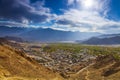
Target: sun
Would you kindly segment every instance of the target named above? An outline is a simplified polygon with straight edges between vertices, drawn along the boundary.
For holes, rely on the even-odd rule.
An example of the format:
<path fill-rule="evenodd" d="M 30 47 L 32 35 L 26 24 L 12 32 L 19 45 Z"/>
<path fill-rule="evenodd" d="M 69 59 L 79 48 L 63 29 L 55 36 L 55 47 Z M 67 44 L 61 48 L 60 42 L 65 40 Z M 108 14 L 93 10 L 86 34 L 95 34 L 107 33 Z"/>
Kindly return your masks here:
<path fill-rule="evenodd" d="M 83 8 L 88 9 L 95 7 L 94 4 L 95 4 L 94 0 L 82 0 L 82 4 Z"/>

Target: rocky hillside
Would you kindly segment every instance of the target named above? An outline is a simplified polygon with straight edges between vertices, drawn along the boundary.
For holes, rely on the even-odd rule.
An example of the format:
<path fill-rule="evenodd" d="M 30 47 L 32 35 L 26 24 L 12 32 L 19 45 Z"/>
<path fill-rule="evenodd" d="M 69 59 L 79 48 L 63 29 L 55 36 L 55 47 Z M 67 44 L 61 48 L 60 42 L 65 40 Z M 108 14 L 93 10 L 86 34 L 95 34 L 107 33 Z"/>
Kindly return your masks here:
<path fill-rule="evenodd" d="M 120 78 L 120 55 L 119 57 L 120 48 L 118 47 L 113 47 L 87 46 L 72 44 L 58 44 L 48 45 L 44 45 L 44 47 L 35 45 L 35 44 L 33 45 L 35 46 L 22 43 L 22 46 L 20 46 L 20 44 L 10 42 L 7 40 L 3 38 L 0 38 L 0 80 L 119 80 Z M 23 47 L 22 49 L 19 48 Z M 28 56 L 29 54 L 29 58 Z"/>
<path fill-rule="evenodd" d="M 3 40 L 5 39 L 1 39 L 0 42 L 0 80 L 63 80 L 59 74 L 54 72 L 51 70 L 39 64 L 34 60 L 26 56 L 24 52 L 20 51 L 15 49 L 10 46 L 6 45 L 8 44 L 3 44 L 4 42 Z M 7 40 L 4 41 L 7 42 Z"/>
<path fill-rule="evenodd" d="M 104 56 L 98 56 L 95 61 L 96 62 L 82 69 L 75 74 L 72 74 L 70 79 L 68 80 L 119 80 L 120 78 L 120 61 L 115 59 L 112 55 L 108 55 Z"/>

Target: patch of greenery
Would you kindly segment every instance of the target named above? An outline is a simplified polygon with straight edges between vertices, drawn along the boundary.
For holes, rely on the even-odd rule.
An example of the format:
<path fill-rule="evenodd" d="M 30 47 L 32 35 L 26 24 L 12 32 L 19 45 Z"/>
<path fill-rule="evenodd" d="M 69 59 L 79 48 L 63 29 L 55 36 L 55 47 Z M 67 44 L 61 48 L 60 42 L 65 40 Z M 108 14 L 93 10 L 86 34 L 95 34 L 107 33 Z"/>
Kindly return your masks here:
<path fill-rule="evenodd" d="M 60 51 L 66 53 L 74 53 L 74 57 L 76 57 L 75 54 L 76 54 L 84 53 L 96 56 L 99 55 L 113 55 L 115 58 L 120 59 L 120 47 L 113 47 L 99 46 L 91 46 L 87 45 L 75 44 L 61 44 L 63 43 L 59 44 L 55 43 L 57 44 L 48 44 L 48 45 L 43 47 L 43 51 L 49 53 L 55 52 L 54 53 L 59 51 L 60 53 Z"/>

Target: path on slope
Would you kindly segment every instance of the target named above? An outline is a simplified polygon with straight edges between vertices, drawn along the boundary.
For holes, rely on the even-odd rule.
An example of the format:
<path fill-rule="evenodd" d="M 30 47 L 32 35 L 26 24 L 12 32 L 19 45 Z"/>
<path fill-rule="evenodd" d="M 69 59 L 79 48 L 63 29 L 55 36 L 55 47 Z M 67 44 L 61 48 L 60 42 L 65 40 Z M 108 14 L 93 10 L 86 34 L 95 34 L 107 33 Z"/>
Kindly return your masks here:
<path fill-rule="evenodd" d="M 90 73 L 88 69 L 86 70 L 86 74 L 85 78 L 86 80 L 90 80 L 89 77 L 89 75 Z"/>
<path fill-rule="evenodd" d="M 82 72 L 87 69 L 95 63 L 93 63 L 84 68 L 80 70 L 76 73 L 76 75 L 81 73 Z"/>

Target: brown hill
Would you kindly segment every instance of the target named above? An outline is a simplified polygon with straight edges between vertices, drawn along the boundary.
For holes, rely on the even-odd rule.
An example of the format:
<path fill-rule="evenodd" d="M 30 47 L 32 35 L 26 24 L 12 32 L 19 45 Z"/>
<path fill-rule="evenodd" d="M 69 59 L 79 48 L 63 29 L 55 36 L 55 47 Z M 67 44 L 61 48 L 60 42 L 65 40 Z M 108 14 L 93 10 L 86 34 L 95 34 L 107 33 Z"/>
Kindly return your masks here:
<path fill-rule="evenodd" d="M 84 68 L 75 74 L 71 75 L 70 79 L 68 80 L 120 80 L 120 61 L 115 59 L 112 55 L 108 55 L 104 56 L 98 56 L 95 61 L 96 62 L 90 65 L 85 68 Z"/>
<path fill-rule="evenodd" d="M 2 45 L 4 44 L 0 45 L 0 80 L 63 80 L 59 74 L 54 72 L 51 70 L 43 66 L 38 64 L 37 62 L 30 58 L 26 56 L 24 52 L 16 50 L 17 49 L 14 49 L 11 47 L 7 45 Z M 0 40 L 3 42 L 2 40 L 5 40 L 3 39 Z M 7 42 L 7 40 L 4 41 Z"/>
<path fill-rule="evenodd" d="M 72 74 L 72 72 L 69 77 L 67 77 L 64 79 L 56 72 L 53 71 L 47 68 L 46 67 L 39 64 L 35 60 L 31 58 L 26 56 L 24 52 L 20 50 L 15 49 L 17 48 L 12 47 L 13 45 L 17 45 L 8 41 L 8 40 L 1 38 L 0 41 L 0 80 L 116 80 L 120 80 L 120 60 L 115 58 L 113 55 L 100 55 L 89 65 L 88 66 L 81 69 L 77 72 Z M 10 45 L 12 44 L 12 46 Z M 63 67 L 65 67 L 64 65 Z"/>

